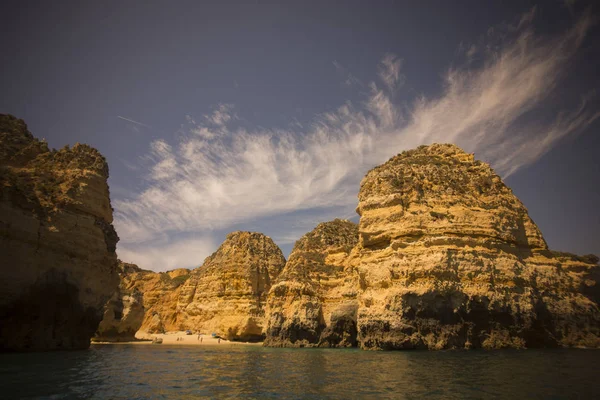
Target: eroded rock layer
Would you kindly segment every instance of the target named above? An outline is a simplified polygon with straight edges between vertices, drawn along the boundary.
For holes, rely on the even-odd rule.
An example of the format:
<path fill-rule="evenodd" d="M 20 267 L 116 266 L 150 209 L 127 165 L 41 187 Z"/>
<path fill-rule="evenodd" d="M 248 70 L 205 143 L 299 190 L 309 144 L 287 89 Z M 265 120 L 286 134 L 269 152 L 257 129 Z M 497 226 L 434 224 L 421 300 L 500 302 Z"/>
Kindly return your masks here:
<path fill-rule="evenodd" d="M 322 223 L 298 240 L 282 272 L 269 292 L 266 313 L 266 334 L 265 345 L 276 347 L 351 347 L 356 345 L 357 275 L 348 271 L 345 266 L 348 255 L 358 240 L 358 226 L 350 221 L 336 219 L 330 222 Z"/>
<path fill-rule="evenodd" d="M 108 166 L 100 153 L 89 146 L 77 144 L 60 150 L 50 150 L 45 142 L 34 138 L 23 121 L 8 115 L 0 115 L 0 274 L 0 350 L 18 351 L 87 348 L 103 314 L 103 306 L 113 293 L 118 283 L 115 249 L 118 237 L 112 226 L 112 213 L 107 182 Z"/>
<path fill-rule="evenodd" d="M 600 347 L 600 269 L 597 256 L 579 256 L 551 251 L 524 206 L 488 165 L 455 146 L 436 144 L 405 152 L 369 172 L 361 183 L 358 208 L 360 224 L 339 220 L 323 223 L 297 241 L 287 263 L 273 240 L 259 233 L 233 232 L 200 268 L 159 274 L 124 264 L 121 268 L 121 285 L 109 304 L 99 331 L 101 337 L 132 338 L 136 330 L 148 333 L 183 330 L 216 334 L 227 339 L 249 341 L 264 339 L 267 346 L 288 347 L 360 347 L 364 349 L 424 349 L 530 347 Z"/>
<path fill-rule="evenodd" d="M 273 282 L 285 265 L 285 259 L 278 246 L 268 237 L 260 233 L 242 232 L 234 232 L 229 234 L 217 251 L 207 258 L 202 266 L 194 270 L 181 289 L 177 308 L 177 323 L 187 329 L 208 333 L 214 333 L 227 339 L 249 341 L 262 340 L 265 303 L 267 294 Z"/>
<path fill-rule="evenodd" d="M 600 346 L 600 315 L 598 304 L 598 259 L 592 256 L 578 257 L 549 251 L 540 231 L 530 218 L 524 206 L 488 165 L 452 145 L 430 145 L 402 153 L 369 172 L 361 183 L 357 212 L 360 216 L 358 243 L 347 264 L 358 272 L 359 296 L 357 321 L 360 346 L 366 349 L 400 349 L 421 348 L 438 349 L 480 347 L 489 348 L 553 346 Z"/>
<path fill-rule="evenodd" d="M 167 272 L 158 273 L 141 269 L 135 265 L 119 262 L 120 285 L 106 305 L 105 312 L 95 337 L 96 341 L 131 341 L 136 339 L 135 335 L 140 329 L 148 333 L 161 333 L 171 330 L 180 330 L 185 328 L 177 325 L 177 300 L 181 286 L 189 278 L 190 270 L 186 269 L 178 269 Z"/>

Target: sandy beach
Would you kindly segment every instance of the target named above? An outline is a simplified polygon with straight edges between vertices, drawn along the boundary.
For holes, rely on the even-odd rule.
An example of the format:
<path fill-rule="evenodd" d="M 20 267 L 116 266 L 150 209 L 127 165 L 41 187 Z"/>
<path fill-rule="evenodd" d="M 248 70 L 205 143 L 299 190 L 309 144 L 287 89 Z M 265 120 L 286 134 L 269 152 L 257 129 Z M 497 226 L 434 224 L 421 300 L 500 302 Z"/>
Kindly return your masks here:
<path fill-rule="evenodd" d="M 262 342 L 238 342 L 215 338 L 210 335 L 205 334 L 197 335 L 199 334 L 186 335 L 185 331 L 169 332 L 162 334 L 151 334 L 146 332 L 138 331 L 135 336 L 141 341 L 129 342 L 92 342 L 95 344 L 152 344 L 151 340 L 155 338 L 161 338 L 164 342 L 161 344 L 176 345 L 204 345 L 208 346 L 231 345 L 249 345 L 262 346 Z"/>

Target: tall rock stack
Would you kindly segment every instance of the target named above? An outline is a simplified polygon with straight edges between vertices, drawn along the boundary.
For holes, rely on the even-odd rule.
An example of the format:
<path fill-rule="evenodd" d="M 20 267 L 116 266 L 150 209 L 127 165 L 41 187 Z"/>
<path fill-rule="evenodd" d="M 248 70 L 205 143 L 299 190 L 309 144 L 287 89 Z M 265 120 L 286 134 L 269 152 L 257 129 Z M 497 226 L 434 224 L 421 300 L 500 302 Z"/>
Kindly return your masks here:
<path fill-rule="evenodd" d="M 349 272 L 345 266 L 349 253 L 358 241 L 358 226 L 350 221 L 336 219 L 330 222 L 322 223 L 297 241 L 284 269 L 269 293 L 266 312 L 266 334 L 265 345 L 276 347 L 351 347 L 356 345 L 357 275 Z"/>
<path fill-rule="evenodd" d="M 0 351 L 19 351 L 87 348 L 103 314 L 103 306 L 113 293 L 118 283 L 116 249 L 118 237 L 112 225 L 112 213 L 107 182 L 108 167 L 104 158 L 98 151 L 86 145 L 77 144 L 60 150 L 49 150 L 47 144 L 34 138 L 23 121 L 8 115 L 0 115 Z"/>
<path fill-rule="evenodd" d="M 359 241 L 348 262 L 359 274 L 358 338 L 361 347 L 367 349 L 399 349 L 422 348 L 436 349 L 482 347 L 487 348 L 557 346 L 600 346 L 600 312 L 598 306 L 598 259 L 593 256 L 581 257 L 549 251 L 540 231 L 530 218 L 524 206 L 487 164 L 476 160 L 456 146 L 433 144 L 402 153 L 370 171 L 361 183 L 357 211 L 360 215 Z"/>
<path fill-rule="evenodd" d="M 191 276 L 181 288 L 177 308 L 179 324 L 187 329 L 215 334 L 231 340 L 258 341 L 263 339 L 263 326 L 266 297 L 272 284 L 285 265 L 285 259 L 279 247 L 268 237 L 259 233 L 237 231 L 229 234 L 217 251 L 207 258 L 202 266 L 192 271 Z"/>

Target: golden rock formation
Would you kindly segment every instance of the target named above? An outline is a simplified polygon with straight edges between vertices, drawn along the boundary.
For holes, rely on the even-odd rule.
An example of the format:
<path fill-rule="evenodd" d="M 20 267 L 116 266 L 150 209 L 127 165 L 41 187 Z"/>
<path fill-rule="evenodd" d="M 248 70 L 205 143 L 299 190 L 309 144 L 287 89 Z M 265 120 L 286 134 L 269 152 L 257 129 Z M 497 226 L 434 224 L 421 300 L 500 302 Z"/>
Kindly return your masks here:
<path fill-rule="evenodd" d="M 104 305 L 113 293 L 118 281 L 115 250 L 118 237 L 112 225 L 112 213 L 107 182 L 108 167 L 104 158 L 98 151 L 86 145 L 77 144 L 60 150 L 49 150 L 47 144 L 34 138 L 23 121 L 8 115 L 0 115 L 0 271 L 0 350 L 16 351 L 87 348 L 102 316 Z"/>
<path fill-rule="evenodd" d="M 271 239 L 259 233 L 233 232 L 200 268 L 158 274 L 137 269 L 122 269 L 120 291 L 112 301 L 101 327 L 106 331 L 132 336 L 136 329 L 151 333 L 187 329 L 204 333 L 215 333 L 227 339 L 250 341 L 265 339 L 265 346 L 288 347 L 360 347 L 364 349 L 424 349 L 530 347 L 600 347 L 600 269 L 597 256 L 579 256 L 551 251 L 524 206 L 488 165 L 455 146 L 436 144 L 401 153 L 368 173 L 361 183 L 358 208 L 360 224 L 339 220 L 321 224 L 298 240 L 287 262 Z"/>
<path fill-rule="evenodd" d="M 120 263 L 121 284 L 109 302 L 95 339 L 101 341 L 132 341 L 139 330 L 139 336 L 155 333 L 190 330 L 207 334 L 213 333 L 231 340 L 254 341 L 262 340 L 266 296 L 273 282 L 285 264 L 285 259 L 280 250 L 269 237 L 259 233 L 243 232 L 234 232 L 229 234 L 217 251 L 207 258 L 202 266 L 193 270 L 181 269 L 160 273 L 143 270 L 132 264 Z"/>
<path fill-rule="evenodd" d="M 181 289 L 177 306 L 178 323 L 187 329 L 208 333 L 215 333 L 222 337 L 232 340 L 253 341 L 263 339 L 264 306 L 267 294 L 273 282 L 285 265 L 285 259 L 279 247 L 268 237 L 260 233 L 242 232 L 237 231 L 229 234 L 217 251 L 207 258 L 202 266 L 194 270 Z"/>
<path fill-rule="evenodd" d="M 403 153 L 369 172 L 361 183 L 357 211 L 360 215 L 359 241 L 348 262 L 359 276 L 358 340 L 361 347 L 367 349 L 396 349 L 421 348 L 438 349 L 479 347 L 600 346 L 600 312 L 598 306 L 598 259 L 592 256 L 586 258 L 560 254 L 549 251 L 540 231 L 530 218 L 524 206 L 487 164 L 475 160 L 456 146 L 434 144 Z"/>
<path fill-rule="evenodd" d="M 336 219 L 330 222 L 322 223 L 297 241 L 284 269 L 271 289 L 268 296 L 265 345 L 275 347 L 351 347 L 356 345 L 357 275 L 350 272 L 345 266 L 349 253 L 358 241 L 358 226 L 350 221 Z"/>
<path fill-rule="evenodd" d="M 135 334 L 140 330 L 149 333 L 162 333 L 169 330 L 179 330 L 184 328 L 177 325 L 177 316 L 176 309 L 178 295 L 182 285 L 189 277 L 190 270 L 184 268 L 161 273 L 144 270 L 133 264 L 119 262 L 119 270 L 120 282 L 119 286 L 106 306 L 103 319 L 99 326 L 95 337 L 96 341 L 128 341 L 135 340 Z"/>

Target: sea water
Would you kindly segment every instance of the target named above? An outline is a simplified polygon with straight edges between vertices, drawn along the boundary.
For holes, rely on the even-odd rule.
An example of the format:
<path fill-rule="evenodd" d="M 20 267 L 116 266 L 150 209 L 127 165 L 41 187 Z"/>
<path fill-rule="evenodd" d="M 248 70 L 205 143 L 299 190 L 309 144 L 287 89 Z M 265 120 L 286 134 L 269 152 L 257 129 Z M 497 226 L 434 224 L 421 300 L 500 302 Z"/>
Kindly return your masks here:
<path fill-rule="evenodd" d="M 389 352 L 322 349 L 274 349 L 242 345 L 204 346 L 120 345 L 92 345 L 90 350 L 23 354 L 0 354 L 0 399 L 45 398 L 56 399 L 89 398 L 109 399 L 270 398 L 322 398 L 345 399 L 355 398 L 440 399 L 492 398 L 505 399 L 600 399 L 600 351 L 591 350 L 415 351 Z"/>

